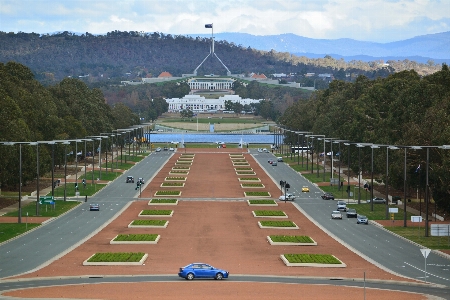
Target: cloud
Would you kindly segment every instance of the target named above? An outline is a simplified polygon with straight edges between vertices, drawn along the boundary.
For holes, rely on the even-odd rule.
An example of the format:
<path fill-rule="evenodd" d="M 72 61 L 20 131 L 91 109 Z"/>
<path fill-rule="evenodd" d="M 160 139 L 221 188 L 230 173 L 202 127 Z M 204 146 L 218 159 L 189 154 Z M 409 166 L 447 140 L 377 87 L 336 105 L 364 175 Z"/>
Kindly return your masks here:
<path fill-rule="evenodd" d="M 269 35 L 285 33 L 292 33 L 306 37 L 331 39 L 344 38 L 352 38 L 360 40 L 383 41 L 390 41 L 410 38 L 418 35 L 448 31 L 450 27 L 450 20 L 447 15 L 450 10 L 450 1 L 426 0 L 250 0 L 121 0 L 114 1 L 106 0 L 24 0 L 20 1 L 0 0 L 0 27 L 2 31 L 16 31 L 45 33 L 59 31 L 87 32 L 98 34 L 114 30 L 127 31 L 161 32 L 174 35 L 210 33 L 204 27 L 204 23 L 214 23 L 214 32 L 240 32 L 258 35 Z"/>

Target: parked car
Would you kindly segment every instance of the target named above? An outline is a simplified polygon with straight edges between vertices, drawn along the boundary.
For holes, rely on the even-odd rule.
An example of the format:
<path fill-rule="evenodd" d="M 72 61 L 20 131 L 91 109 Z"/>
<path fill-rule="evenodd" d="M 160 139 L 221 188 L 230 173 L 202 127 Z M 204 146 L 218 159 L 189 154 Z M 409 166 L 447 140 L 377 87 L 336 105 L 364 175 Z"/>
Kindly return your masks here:
<path fill-rule="evenodd" d="M 126 183 L 131 183 L 129 182 L 134 183 L 134 177 L 132 176 L 127 176 L 126 179 Z"/>
<path fill-rule="evenodd" d="M 161 148 L 159 146 L 157 149 L 156 147 L 156 152 L 160 152 L 161 150 Z"/>
<path fill-rule="evenodd" d="M 337 204 L 337 210 L 341 211 L 341 210 L 345 211 L 347 210 L 346 203 L 345 201 L 338 201 Z"/>
<path fill-rule="evenodd" d="M 279 199 L 281 201 L 286 201 L 284 200 L 290 201 L 294 201 L 296 197 L 295 195 L 291 194 L 288 193 L 288 194 L 280 196 Z"/>
<path fill-rule="evenodd" d="M 302 188 L 302 192 L 309 192 L 310 191 L 308 186 L 303 186 Z"/>
<path fill-rule="evenodd" d="M 99 211 L 99 204 L 90 204 L 90 211 Z"/>
<path fill-rule="evenodd" d="M 357 214 L 356 209 L 348 208 L 350 209 L 347 209 L 346 213 L 346 217 L 349 218 L 356 218 L 357 216 Z"/>
<path fill-rule="evenodd" d="M 221 269 L 214 268 L 213 266 L 203 263 L 193 263 L 179 269 L 178 276 L 186 279 L 187 280 L 192 280 L 195 278 L 213 278 L 217 280 L 221 280 L 221 279 L 229 277 L 229 272 Z"/>
<path fill-rule="evenodd" d="M 362 215 L 358 215 L 357 218 L 357 224 L 364 224 L 368 225 L 368 218 L 366 216 Z"/>
<path fill-rule="evenodd" d="M 370 199 L 365 202 L 370 203 L 372 200 L 374 204 L 385 204 L 386 202 L 387 201 L 383 198 L 376 197 L 371 200 Z"/>
<path fill-rule="evenodd" d="M 331 193 L 324 193 L 321 197 L 322 199 L 327 200 L 334 200 L 334 195 Z"/>
<path fill-rule="evenodd" d="M 337 211 L 333 211 L 331 214 L 331 218 L 334 219 L 342 219 L 342 215 L 340 211 L 336 210 Z"/>

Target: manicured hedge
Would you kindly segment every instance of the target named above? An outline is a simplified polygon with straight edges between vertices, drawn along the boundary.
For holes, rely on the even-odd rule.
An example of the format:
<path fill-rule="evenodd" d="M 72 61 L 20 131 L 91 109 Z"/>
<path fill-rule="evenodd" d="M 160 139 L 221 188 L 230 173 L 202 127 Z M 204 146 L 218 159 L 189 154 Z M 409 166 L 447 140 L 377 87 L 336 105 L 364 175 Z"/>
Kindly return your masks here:
<path fill-rule="evenodd" d="M 177 201 L 177 199 L 153 199 L 149 202 L 154 203 L 176 203 Z"/>
<path fill-rule="evenodd" d="M 243 177 L 239 178 L 239 180 L 244 181 L 259 181 L 260 179 L 256 177 L 252 177 L 244 178 L 246 177 Z"/>
<path fill-rule="evenodd" d="M 116 241 L 155 241 L 158 236 L 158 234 L 120 234 L 113 240 Z"/>
<path fill-rule="evenodd" d="M 239 175 L 255 175 L 255 172 L 253 171 L 237 171 L 236 173 Z"/>
<path fill-rule="evenodd" d="M 260 199 L 262 200 L 248 200 L 250 204 L 275 204 L 277 203 L 273 200 L 264 200 Z"/>
<path fill-rule="evenodd" d="M 296 236 L 276 235 L 270 235 L 271 240 L 274 242 L 280 242 L 299 243 L 314 243 L 314 241 L 308 236 Z"/>
<path fill-rule="evenodd" d="M 174 170 L 189 170 L 190 168 L 191 167 L 183 166 L 175 166 L 171 168 Z"/>
<path fill-rule="evenodd" d="M 241 183 L 242 187 L 264 187 L 264 185 L 260 183 Z"/>
<path fill-rule="evenodd" d="M 167 177 L 164 179 L 169 181 L 172 180 L 184 180 L 182 181 L 186 180 L 186 177 Z"/>
<path fill-rule="evenodd" d="M 255 210 L 254 212 L 256 216 L 286 216 L 286 214 L 282 211 L 264 210 Z"/>
<path fill-rule="evenodd" d="M 174 187 L 173 186 L 177 187 L 184 186 L 184 183 L 174 182 L 166 182 L 162 183 L 163 188 L 164 187 L 170 186 Z"/>
<path fill-rule="evenodd" d="M 136 225 L 153 226 L 163 226 L 166 224 L 167 220 L 134 220 L 132 223 L 132 225 Z"/>
<path fill-rule="evenodd" d="M 246 196 L 270 196 L 270 193 L 269 192 L 259 191 L 260 192 L 254 191 L 247 191 L 249 192 L 245 192 Z"/>
<path fill-rule="evenodd" d="M 295 223 L 294 223 L 291 221 L 260 221 L 260 223 L 262 226 L 271 227 L 296 227 Z"/>
<path fill-rule="evenodd" d="M 157 190 L 156 195 L 160 196 L 167 195 L 180 195 L 181 193 L 181 191 L 158 191 Z"/>
<path fill-rule="evenodd" d="M 236 171 L 253 170 L 252 169 L 251 167 L 238 167 L 234 168 Z"/>
<path fill-rule="evenodd" d="M 181 170 L 174 170 L 170 171 L 170 173 L 185 174 L 189 173 L 187 172 L 189 171 Z"/>
<path fill-rule="evenodd" d="M 116 253 L 97 253 L 92 256 L 88 261 L 89 262 L 138 262 L 142 259 L 145 254 L 146 253 L 136 252 L 137 253 L 129 252 L 120 252 Z"/>
<path fill-rule="evenodd" d="M 333 256 L 328 254 L 284 254 L 284 256 L 289 262 L 290 263 L 309 263 L 328 264 L 340 264 L 342 263 Z"/>
<path fill-rule="evenodd" d="M 144 215 L 169 215 L 174 211 L 170 210 L 144 210 L 139 214 Z"/>

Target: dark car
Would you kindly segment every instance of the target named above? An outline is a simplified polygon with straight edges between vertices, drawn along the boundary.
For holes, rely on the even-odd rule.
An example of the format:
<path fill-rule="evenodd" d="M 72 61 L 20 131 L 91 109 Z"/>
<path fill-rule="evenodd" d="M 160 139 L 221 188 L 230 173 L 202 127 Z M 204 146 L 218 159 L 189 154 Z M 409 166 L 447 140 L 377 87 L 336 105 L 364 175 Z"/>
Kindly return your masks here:
<path fill-rule="evenodd" d="M 322 199 L 327 200 L 334 200 L 334 195 L 330 193 L 324 193 L 321 197 Z"/>
<path fill-rule="evenodd" d="M 179 269 L 178 276 L 186 279 L 187 280 L 192 280 L 195 278 L 213 278 L 217 280 L 220 280 L 224 278 L 228 278 L 230 272 L 220 269 L 214 268 L 213 266 L 203 263 L 193 263 Z"/>
<path fill-rule="evenodd" d="M 376 197 L 371 200 L 370 199 L 365 202 L 370 203 L 372 200 L 374 204 L 385 204 L 386 202 L 387 201 L 383 198 Z"/>
<path fill-rule="evenodd" d="M 346 213 L 346 217 L 349 218 L 356 218 L 357 216 L 357 214 L 356 209 L 350 208 L 348 209 L 347 209 Z"/>
<path fill-rule="evenodd" d="M 164 151 L 168 151 L 168 147 L 164 147 L 163 149 Z"/>
<path fill-rule="evenodd" d="M 99 204 L 90 204 L 90 211 L 99 211 Z"/>
<path fill-rule="evenodd" d="M 362 215 L 357 215 L 357 224 L 364 224 L 368 225 L 368 218 L 366 216 Z"/>
<path fill-rule="evenodd" d="M 134 177 L 132 176 L 127 176 L 126 181 L 126 183 L 134 183 Z"/>

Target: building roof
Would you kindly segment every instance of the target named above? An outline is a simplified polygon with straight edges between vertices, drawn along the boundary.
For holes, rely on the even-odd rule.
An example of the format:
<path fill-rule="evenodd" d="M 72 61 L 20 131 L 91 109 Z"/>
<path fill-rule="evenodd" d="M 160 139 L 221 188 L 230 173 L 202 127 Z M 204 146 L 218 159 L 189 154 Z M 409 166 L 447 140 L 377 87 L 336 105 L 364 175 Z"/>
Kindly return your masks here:
<path fill-rule="evenodd" d="M 267 79 L 267 77 L 263 74 L 254 74 L 250 77 L 252 78 L 257 79 Z"/>
<path fill-rule="evenodd" d="M 173 77 L 170 73 L 165 71 L 166 72 L 162 72 L 158 77 L 158 78 L 167 77 Z"/>

